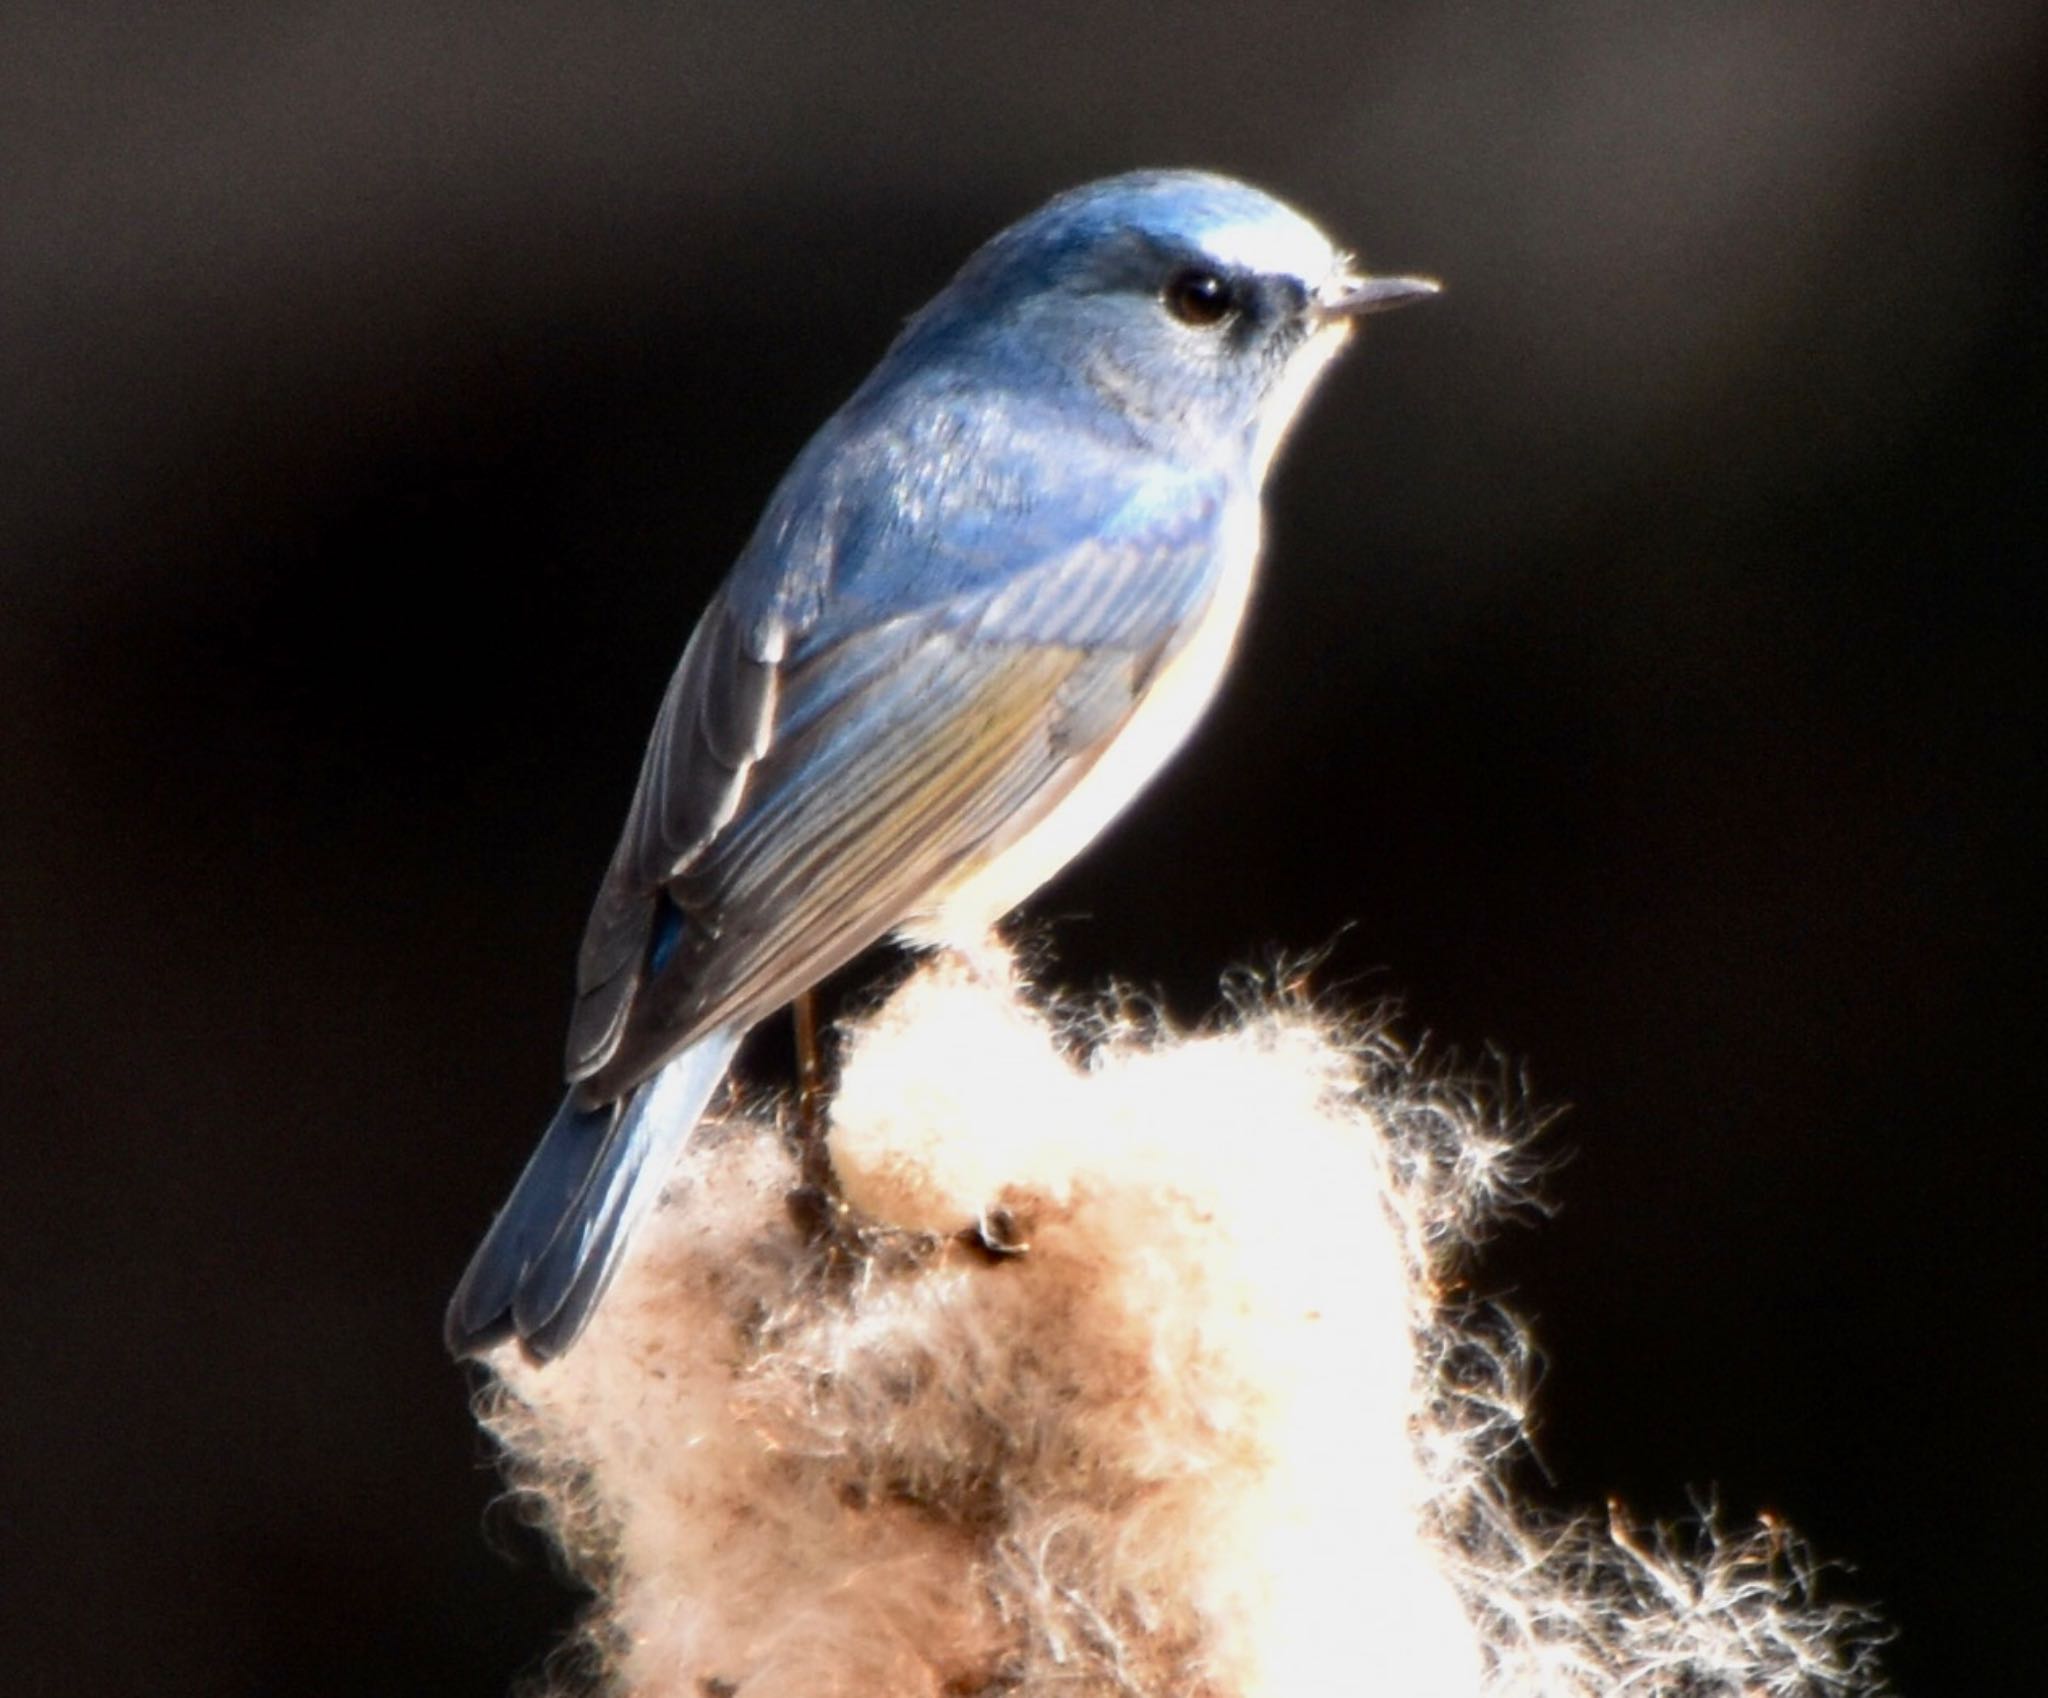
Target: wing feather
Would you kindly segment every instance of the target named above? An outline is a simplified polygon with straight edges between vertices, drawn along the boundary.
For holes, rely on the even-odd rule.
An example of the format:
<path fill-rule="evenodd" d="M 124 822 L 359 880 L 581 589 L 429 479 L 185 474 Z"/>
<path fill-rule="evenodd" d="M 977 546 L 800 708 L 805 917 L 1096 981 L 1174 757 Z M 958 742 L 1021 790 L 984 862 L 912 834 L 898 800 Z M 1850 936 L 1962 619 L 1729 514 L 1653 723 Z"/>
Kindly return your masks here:
<path fill-rule="evenodd" d="M 1228 488 L 1192 477 L 1131 492 L 1117 518 L 1005 573 L 965 573 L 915 606 L 874 609 L 848 591 L 800 631 L 776 621 L 776 603 L 741 569 L 702 619 L 663 701 L 629 817 L 585 934 L 566 1063 L 586 1102 L 605 1101 L 630 1088 L 707 1029 L 749 1025 L 912 918 L 933 889 L 991 845 L 1013 839 L 1065 795 L 1127 720 L 1144 685 L 1194 622 L 1216 582 L 1217 544 Z M 675 945 L 652 972 L 649 948 L 665 913 Z M 945 586 L 924 538 L 920 582 Z M 879 535 L 875 547 L 905 546 L 904 538 Z"/>
<path fill-rule="evenodd" d="M 1047 707 L 1067 680 L 1100 660 L 1076 649 L 984 645 L 942 631 L 928 634 L 906 662 L 917 685 L 908 689 L 891 674 L 839 707 L 844 734 L 831 741 L 832 759 L 820 765 L 815 751 L 800 751 L 788 772 L 773 748 L 757 774 L 772 798 L 760 811 L 768 826 L 725 834 L 667 887 L 686 920 L 683 941 L 669 969 L 641 985 L 629 1025 L 599 1081 L 605 1087 L 651 1070 L 675 1044 L 704 1029 L 759 1019 L 913 915 L 923 897 L 1016 815 L 1063 793 L 1093 752 L 1060 749 L 1049 735 Z"/>
<path fill-rule="evenodd" d="M 679 664 L 657 715 L 631 811 L 586 928 L 578 959 L 577 992 L 566 1047 L 566 1073 L 571 1082 L 587 1078 L 616 1050 L 642 976 L 657 892 L 711 842 L 738 811 L 752 766 L 769 745 L 779 688 L 779 632 L 751 640 L 722 594 L 705 613 Z"/>

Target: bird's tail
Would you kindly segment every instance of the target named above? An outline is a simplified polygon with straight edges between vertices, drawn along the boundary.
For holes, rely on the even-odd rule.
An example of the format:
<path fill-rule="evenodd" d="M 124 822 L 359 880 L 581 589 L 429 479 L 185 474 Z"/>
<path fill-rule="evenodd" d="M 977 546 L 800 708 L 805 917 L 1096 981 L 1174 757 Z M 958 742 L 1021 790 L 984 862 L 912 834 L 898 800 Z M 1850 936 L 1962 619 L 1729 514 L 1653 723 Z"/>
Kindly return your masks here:
<path fill-rule="evenodd" d="M 663 1179 L 727 1070 L 739 1035 L 722 1031 L 708 1034 L 669 1062 L 660 1072 L 615 1103 L 584 1109 L 569 1092 L 477 1251 L 450 1301 L 443 1328 L 447 1347 L 458 1357 L 479 1354 L 515 1335 L 531 1358 L 546 1360 L 564 1353 L 579 1335 L 616 1269 L 634 1228 L 659 1194 Z"/>

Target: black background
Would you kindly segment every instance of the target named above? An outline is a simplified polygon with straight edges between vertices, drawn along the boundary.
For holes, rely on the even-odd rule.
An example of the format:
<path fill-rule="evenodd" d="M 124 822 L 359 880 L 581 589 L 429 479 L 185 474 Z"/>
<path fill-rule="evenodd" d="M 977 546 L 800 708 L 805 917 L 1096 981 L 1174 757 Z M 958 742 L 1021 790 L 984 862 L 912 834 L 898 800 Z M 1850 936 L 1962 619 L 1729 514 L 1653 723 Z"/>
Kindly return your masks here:
<path fill-rule="evenodd" d="M 1790 1517 L 1901 1630 L 1891 1667 L 1912 1692 L 2021 1691 L 2039 1662 L 2039 1077 L 2031 907 L 2043 557 L 2048 20 L 2038 8 L 1888 4 L 885 7 L 244 3 L 210 8 L 12 7 L 0 34 L 0 1006 L 5 1012 L 0 1438 L 6 1686 L 30 1694 L 496 1694 L 536 1662 L 570 1605 L 530 1540 L 484 1513 L 493 1486 L 437 1333 L 440 1303 L 550 1107 L 571 956 L 668 667 L 780 468 L 970 247 L 1057 188 L 1139 163 L 1222 167 L 1283 192 L 1380 265 L 1445 277 L 1444 300 L 1379 323 L 1322 394 L 1276 480 L 1267 575 L 1232 686 L 1197 744 L 1114 836 L 1034 903 L 1072 984 L 1122 974 L 1197 1017 L 1227 966 L 1337 939 L 1325 980 L 1406 998 L 1411 1029 L 1522 1061 L 1561 1123 L 1556 1219 L 1501 1239 L 1479 1275 L 1532 1318 L 1547 1355 L 1541 1435 L 1560 1501 L 1682 1512 L 1689 1486 Z"/>

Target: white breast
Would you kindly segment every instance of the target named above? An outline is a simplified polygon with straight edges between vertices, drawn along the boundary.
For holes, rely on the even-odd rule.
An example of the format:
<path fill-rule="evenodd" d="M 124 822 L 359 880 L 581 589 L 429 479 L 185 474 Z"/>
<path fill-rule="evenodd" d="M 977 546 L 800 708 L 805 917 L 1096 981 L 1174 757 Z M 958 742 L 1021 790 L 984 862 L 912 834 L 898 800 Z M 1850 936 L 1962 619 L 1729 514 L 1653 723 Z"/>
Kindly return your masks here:
<path fill-rule="evenodd" d="M 932 896 L 924 915 L 901 928 L 913 942 L 971 947 L 983 941 L 994 924 L 1072 860 L 1121 812 L 1186 739 L 1214 695 L 1229 662 L 1248 602 L 1260 545 L 1260 512 L 1256 498 L 1236 503 L 1221 543 L 1224 565 L 1219 582 L 1192 635 L 1159 672 L 1120 731 L 1073 787 L 1042 817 L 988 860 L 976 862 Z"/>

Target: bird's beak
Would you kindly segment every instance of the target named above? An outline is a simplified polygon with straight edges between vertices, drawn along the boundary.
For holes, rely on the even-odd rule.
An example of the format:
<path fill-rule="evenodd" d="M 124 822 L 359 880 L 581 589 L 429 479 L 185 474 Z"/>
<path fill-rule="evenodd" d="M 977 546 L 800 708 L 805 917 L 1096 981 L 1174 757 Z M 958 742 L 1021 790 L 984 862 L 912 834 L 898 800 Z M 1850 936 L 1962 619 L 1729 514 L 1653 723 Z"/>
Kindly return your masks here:
<path fill-rule="evenodd" d="M 1346 320 L 1390 310 L 1439 294 L 1442 286 L 1432 279 L 1413 277 L 1372 277 L 1348 270 L 1340 270 L 1315 291 L 1312 303 L 1313 314 L 1320 320 Z"/>

